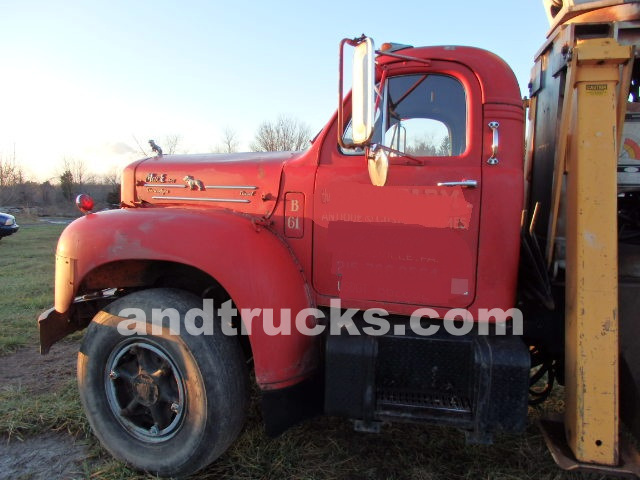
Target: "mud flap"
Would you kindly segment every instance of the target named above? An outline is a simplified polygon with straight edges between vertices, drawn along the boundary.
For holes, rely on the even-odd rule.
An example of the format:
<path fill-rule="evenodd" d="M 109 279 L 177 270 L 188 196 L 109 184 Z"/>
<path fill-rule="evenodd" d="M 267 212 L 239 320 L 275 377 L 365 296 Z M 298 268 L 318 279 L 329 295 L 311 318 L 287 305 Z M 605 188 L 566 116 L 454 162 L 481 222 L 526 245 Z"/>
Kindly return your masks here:
<path fill-rule="evenodd" d="M 315 375 L 305 380 L 292 386 L 276 390 L 267 390 L 262 392 L 262 410 L 266 433 L 271 437 L 276 437 L 289 428 L 302 421 L 322 414 L 322 375 Z"/>

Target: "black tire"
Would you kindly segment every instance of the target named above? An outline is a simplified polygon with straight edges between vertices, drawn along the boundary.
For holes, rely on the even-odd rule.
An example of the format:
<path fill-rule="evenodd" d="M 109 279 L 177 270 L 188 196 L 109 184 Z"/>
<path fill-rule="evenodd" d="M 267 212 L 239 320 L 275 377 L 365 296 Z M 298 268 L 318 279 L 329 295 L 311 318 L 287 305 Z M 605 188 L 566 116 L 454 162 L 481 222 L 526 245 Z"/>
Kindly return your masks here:
<path fill-rule="evenodd" d="M 247 410 L 248 378 L 240 345 L 237 339 L 223 335 L 216 316 L 214 335 L 189 335 L 184 327 L 184 313 L 191 308 L 202 308 L 202 299 L 180 290 L 162 288 L 136 292 L 113 302 L 95 316 L 87 331 L 78 356 L 78 382 L 81 400 L 87 417 L 96 436 L 112 455 L 137 469 L 163 476 L 184 476 L 195 472 L 217 459 L 236 439 L 243 426 Z M 136 308 L 144 311 L 148 322 L 142 326 L 148 334 L 125 336 L 118 333 L 117 324 L 124 319 L 117 314 L 126 308 Z M 171 334 L 165 318 L 161 334 L 153 335 L 151 328 L 152 308 L 174 308 L 180 313 L 180 336 Z"/>

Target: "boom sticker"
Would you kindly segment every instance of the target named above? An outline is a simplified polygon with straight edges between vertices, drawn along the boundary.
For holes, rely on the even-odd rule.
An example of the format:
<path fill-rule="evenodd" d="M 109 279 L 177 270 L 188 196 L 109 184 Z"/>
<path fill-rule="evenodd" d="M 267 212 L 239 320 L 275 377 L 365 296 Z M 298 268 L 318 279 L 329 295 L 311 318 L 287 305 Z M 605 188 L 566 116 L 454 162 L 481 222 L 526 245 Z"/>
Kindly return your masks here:
<path fill-rule="evenodd" d="M 608 87 L 607 84 L 587 84 L 586 87 L 586 93 L 590 95 L 605 95 L 607 91 Z"/>
<path fill-rule="evenodd" d="M 637 142 L 627 137 L 624 141 L 623 146 L 623 152 L 621 152 L 624 156 L 630 159 L 635 159 L 640 160 L 640 147 Z"/>

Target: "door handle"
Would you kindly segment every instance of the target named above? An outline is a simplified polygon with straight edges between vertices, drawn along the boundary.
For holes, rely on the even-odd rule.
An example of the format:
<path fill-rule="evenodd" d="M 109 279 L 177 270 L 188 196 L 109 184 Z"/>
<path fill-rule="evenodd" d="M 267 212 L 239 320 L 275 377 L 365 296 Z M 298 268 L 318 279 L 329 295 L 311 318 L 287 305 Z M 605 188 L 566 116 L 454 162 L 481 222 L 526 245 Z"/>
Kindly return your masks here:
<path fill-rule="evenodd" d="M 439 182 L 438 181 L 437 186 L 451 187 L 457 186 L 469 188 L 475 188 L 478 186 L 478 182 L 475 180 L 464 180 L 462 181 L 443 182 Z"/>
<path fill-rule="evenodd" d="M 492 131 L 491 157 L 487 160 L 487 164 L 492 165 L 496 165 L 500 162 L 497 157 L 499 145 L 499 134 L 498 132 L 499 122 L 493 121 L 488 124 Z"/>

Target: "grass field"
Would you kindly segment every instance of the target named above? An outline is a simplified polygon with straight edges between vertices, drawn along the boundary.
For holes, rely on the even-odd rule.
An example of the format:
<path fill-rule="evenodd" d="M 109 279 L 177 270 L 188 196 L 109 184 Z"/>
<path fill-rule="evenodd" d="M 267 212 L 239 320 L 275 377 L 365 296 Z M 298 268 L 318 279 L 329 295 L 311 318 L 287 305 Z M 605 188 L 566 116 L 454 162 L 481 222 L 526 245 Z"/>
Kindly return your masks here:
<path fill-rule="evenodd" d="M 0 339 L 0 354 L 5 354 L 20 346 L 36 343 L 37 331 L 35 327 L 35 318 L 39 312 L 51 306 L 53 299 L 53 280 L 55 244 L 64 226 L 36 223 L 23 226 L 17 234 L 3 238 L 0 242 L 0 289 L 1 295 L 0 322 L 2 326 L 2 335 Z"/>
<path fill-rule="evenodd" d="M 466 446 L 462 433 L 455 430 L 423 425 L 396 424 L 383 428 L 382 435 L 355 433 L 347 420 L 331 418 L 317 418 L 290 430 L 275 440 L 265 437 L 257 404 L 258 395 L 254 389 L 252 406 L 246 427 L 237 443 L 215 463 L 193 478 L 200 479 L 502 479 L 593 479 L 606 477 L 565 473 L 559 470 L 553 462 L 536 427 L 532 424 L 523 436 L 498 436 L 493 446 Z M 6 361 L 18 347 L 37 345 L 36 316 L 52 304 L 53 258 L 56 240 L 62 229 L 59 225 L 24 225 L 19 233 L 0 242 L 0 325 L 2 332 L 0 339 L 0 362 Z M 133 471 L 109 457 L 94 440 L 82 413 L 74 380 L 69 375 L 61 377 L 60 384 L 36 393 L 26 388 L 0 385 L 0 434 L 14 442 L 24 440 L 53 431 L 62 431 L 88 444 L 88 458 L 79 468 L 84 472 L 79 478 L 154 478 Z M 547 410 L 558 410 L 563 407 L 559 390 Z M 531 408 L 530 415 L 532 421 L 544 411 Z M 25 375 L 33 375 L 29 365 L 25 365 Z"/>

